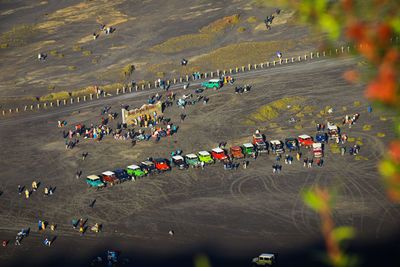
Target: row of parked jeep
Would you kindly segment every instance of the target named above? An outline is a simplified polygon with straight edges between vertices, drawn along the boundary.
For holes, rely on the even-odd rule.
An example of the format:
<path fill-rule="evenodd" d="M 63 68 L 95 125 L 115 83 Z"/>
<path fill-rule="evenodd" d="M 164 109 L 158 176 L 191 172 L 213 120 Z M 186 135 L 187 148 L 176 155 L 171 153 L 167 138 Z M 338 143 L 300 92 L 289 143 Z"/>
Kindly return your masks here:
<path fill-rule="evenodd" d="M 229 152 L 231 159 L 241 159 L 247 157 L 251 157 L 261 153 L 269 153 L 270 149 L 275 154 L 280 154 L 285 152 L 285 146 L 289 151 L 298 150 L 300 146 L 312 147 L 314 157 L 323 157 L 323 143 L 328 141 L 328 137 L 333 138 L 339 134 L 339 130 L 336 126 L 336 131 L 328 131 L 328 133 L 318 133 L 316 136 L 316 143 L 311 136 L 303 134 L 295 138 L 286 138 L 284 143 L 279 140 L 271 140 L 268 145 L 265 141 L 264 136 L 258 133 L 254 134 L 252 143 L 246 143 L 241 146 L 234 146 L 230 147 Z M 107 184 L 112 185 L 120 183 L 127 180 L 134 180 L 141 177 L 170 170 L 171 166 L 168 160 L 163 158 L 158 158 L 154 159 L 150 158 L 137 165 L 131 165 L 127 166 L 126 170 L 105 171 L 100 175 L 89 175 L 86 180 L 89 186 L 99 188 L 103 187 Z M 215 161 L 230 161 L 225 149 L 218 147 L 211 150 L 211 153 L 207 151 L 201 151 L 196 154 L 176 155 L 172 156 L 171 161 L 172 165 L 180 169 L 186 169 L 190 167 L 199 167 L 203 164 L 206 165 L 215 163 Z"/>

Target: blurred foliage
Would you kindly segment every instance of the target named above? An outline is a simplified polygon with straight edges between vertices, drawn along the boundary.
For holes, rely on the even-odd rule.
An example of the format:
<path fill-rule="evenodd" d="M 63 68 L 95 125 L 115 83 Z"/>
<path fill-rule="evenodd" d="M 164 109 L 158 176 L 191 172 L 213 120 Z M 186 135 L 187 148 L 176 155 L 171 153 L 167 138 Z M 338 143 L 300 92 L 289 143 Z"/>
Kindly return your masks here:
<path fill-rule="evenodd" d="M 195 256 L 194 261 L 194 267 L 211 267 L 210 261 L 209 260 L 207 256 L 203 254 L 199 254 Z"/>

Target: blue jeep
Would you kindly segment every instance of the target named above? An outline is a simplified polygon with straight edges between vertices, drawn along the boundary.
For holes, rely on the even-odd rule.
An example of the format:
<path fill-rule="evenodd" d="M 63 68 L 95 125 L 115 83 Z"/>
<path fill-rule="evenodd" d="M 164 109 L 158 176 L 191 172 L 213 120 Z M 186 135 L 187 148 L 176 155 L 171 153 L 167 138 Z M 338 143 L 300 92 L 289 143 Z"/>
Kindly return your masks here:
<path fill-rule="evenodd" d="M 297 150 L 299 148 L 298 144 L 298 140 L 295 138 L 286 138 L 285 140 L 285 144 L 287 148 L 288 150 L 289 148 L 289 151 L 293 150 Z"/>
<path fill-rule="evenodd" d="M 327 142 L 328 138 L 328 137 L 327 133 L 317 133 L 316 136 L 316 142 L 319 142 L 324 143 L 322 142 Z"/>

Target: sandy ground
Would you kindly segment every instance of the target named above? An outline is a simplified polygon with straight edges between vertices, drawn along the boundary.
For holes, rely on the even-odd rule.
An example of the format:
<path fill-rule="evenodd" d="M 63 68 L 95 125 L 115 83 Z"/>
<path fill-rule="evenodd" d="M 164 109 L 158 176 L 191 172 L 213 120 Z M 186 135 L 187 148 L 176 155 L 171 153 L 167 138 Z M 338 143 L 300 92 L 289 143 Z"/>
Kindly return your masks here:
<path fill-rule="evenodd" d="M 311 186 L 338 185 L 340 192 L 334 218 L 337 225 L 351 225 L 357 230 L 357 237 L 350 245 L 350 251 L 359 253 L 365 267 L 385 262 L 385 266 L 392 266 L 398 244 L 393 242 L 398 236 L 399 207 L 388 201 L 382 188 L 376 168 L 377 160 L 383 156 L 386 144 L 392 135 L 390 114 L 383 114 L 377 110 L 367 114 L 367 103 L 361 98 L 363 86 L 347 84 L 341 77 L 342 71 L 355 65 L 357 61 L 346 59 L 339 61 L 323 59 L 310 63 L 304 63 L 247 73 L 237 77 L 236 85 L 251 84 L 253 89 L 245 95 L 236 95 L 231 85 L 217 91 L 209 90 L 204 93 L 210 100 L 208 104 L 198 103 L 181 111 L 176 105 L 166 109 L 164 116 L 171 118 L 179 127 L 178 133 L 157 143 L 152 140 L 132 146 L 129 141 L 119 141 L 106 137 L 100 143 L 81 139 L 76 148 L 66 151 L 61 129 L 57 127 L 57 120 L 66 120 L 70 126 L 80 123 L 88 125 L 99 123 L 101 107 L 112 105 L 112 111 L 120 113 L 120 105 L 140 106 L 145 103 L 150 92 L 127 95 L 60 109 L 54 113 L 34 113 L 29 116 L 1 121 L 0 182 L 0 236 L 11 244 L 0 248 L 0 261 L 2 266 L 87 266 L 95 255 L 104 255 L 106 248 L 121 251 L 121 257 L 131 258 L 131 266 L 192 266 L 194 256 L 200 252 L 208 255 L 213 266 L 249 266 L 251 258 L 263 252 L 277 253 L 279 266 L 323 266 L 315 257 L 323 250 L 318 215 L 305 206 L 299 194 L 304 189 Z M 82 177 L 79 181 L 74 177 L 76 170 L 82 170 L 84 176 L 125 167 L 151 157 L 168 157 L 171 151 L 179 149 L 186 153 L 209 150 L 225 140 L 228 146 L 246 143 L 257 128 L 262 128 L 267 140 L 280 139 L 305 133 L 315 136 L 315 126 L 310 122 L 326 120 L 337 122 L 346 114 L 357 113 L 362 115 L 352 128 L 343 127 L 342 132 L 362 142 L 359 161 L 353 156 L 332 153 L 329 144 L 326 148 L 323 167 L 304 168 L 301 161 L 290 166 L 283 164 L 282 174 L 273 174 L 271 166 L 275 161 L 274 155 L 262 155 L 255 161 L 251 160 L 248 169 L 226 170 L 218 163 L 205 169 L 177 170 L 96 191 L 89 188 Z M 252 112 L 262 105 L 285 97 L 300 96 L 307 98 L 304 105 L 314 106 L 313 116 L 306 115 L 300 123 L 304 129 L 295 129 L 287 120 L 295 114 L 283 110 L 277 119 L 250 126 L 241 122 Z M 96 234 L 88 231 L 82 238 L 72 227 L 72 219 L 85 218 L 89 227 L 97 222 L 103 224 L 103 232 Z M 29 187 L 34 179 L 40 182 L 39 190 L 27 199 L 17 193 L 17 184 Z M 18 247 L 13 244 L 16 232 L 22 227 L 31 228 L 30 234 Z M 39 219 L 57 225 L 56 231 L 38 232 L 36 225 Z M 335 107 L 335 113 L 320 118 L 315 115 L 328 106 Z M 44 186 L 57 187 L 52 197 L 43 197 Z M 45 247 L 42 242 L 46 236 L 56 237 L 52 247 Z M 179 122 L 179 116 L 183 111 L 188 117 L 184 122 Z M 362 131 L 365 124 L 372 125 L 371 131 Z M 90 153 L 84 162 L 80 157 L 83 152 Z M 167 235 L 170 228 L 175 231 L 174 238 Z M 386 133 L 386 138 L 377 137 L 378 132 Z M 115 129 L 120 117 L 110 125 Z M 186 90 L 193 93 L 197 86 L 193 86 Z M 270 123 L 277 123 L 280 127 L 270 127 Z M 302 148 L 303 155 L 310 155 L 308 151 Z M 183 89 L 174 91 L 180 96 Z M 95 199 L 93 208 L 88 206 Z"/>

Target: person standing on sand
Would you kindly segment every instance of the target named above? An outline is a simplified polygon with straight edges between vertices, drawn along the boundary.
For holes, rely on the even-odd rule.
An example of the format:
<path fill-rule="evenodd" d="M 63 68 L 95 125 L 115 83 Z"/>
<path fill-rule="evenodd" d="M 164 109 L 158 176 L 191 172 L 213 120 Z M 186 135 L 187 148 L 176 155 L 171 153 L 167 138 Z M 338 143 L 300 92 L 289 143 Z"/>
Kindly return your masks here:
<path fill-rule="evenodd" d="M 37 182 L 35 181 L 32 182 L 32 187 L 33 191 L 36 191 L 37 189 Z"/>
<path fill-rule="evenodd" d="M 30 193 L 28 189 L 25 190 L 26 199 L 28 199 L 30 197 Z"/>
<path fill-rule="evenodd" d="M 39 219 L 38 226 L 38 227 L 39 232 L 42 228 L 42 223 Z"/>
<path fill-rule="evenodd" d="M 73 229 L 77 229 L 76 228 L 77 223 L 76 223 L 75 219 L 72 220 L 73 228 Z"/>
<path fill-rule="evenodd" d="M 79 230 L 80 236 L 83 236 L 84 233 L 83 228 L 84 227 L 80 227 Z"/>

